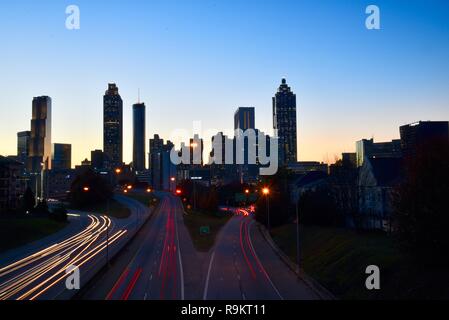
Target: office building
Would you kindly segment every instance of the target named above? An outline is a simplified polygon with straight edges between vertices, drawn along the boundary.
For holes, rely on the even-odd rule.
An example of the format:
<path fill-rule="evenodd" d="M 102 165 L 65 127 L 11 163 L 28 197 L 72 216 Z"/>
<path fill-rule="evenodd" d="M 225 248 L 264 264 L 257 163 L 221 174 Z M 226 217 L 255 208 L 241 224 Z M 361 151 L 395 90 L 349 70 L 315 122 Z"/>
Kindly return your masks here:
<path fill-rule="evenodd" d="M 52 154 L 52 168 L 57 169 L 71 169 L 71 158 L 72 152 L 71 144 L 65 144 L 55 143 L 54 145 L 53 143 Z"/>
<path fill-rule="evenodd" d="M 25 131 L 21 132 L 17 132 L 17 160 L 21 162 L 25 165 L 27 164 L 28 159 L 29 155 L 30 141 L 31 132 L 29 131 Z"/>
<path fill-rule="evenodd" d="M 20 197 L 24 194 L 26 185 L 21 177 L 21 172 L 23 164 L 14 160 L 10 159 L 6 157 L 0 156 L 0 213 L 9 213 L 20 208 Z"/>
<path fill-rule="evenodd" d="M 400 127 L 400 134 L 401 138 L 400 142 L 403 154 L 406 159 L 414 157 L 423 146 L 438 142 L 449 143 L 449 122 L 441 121 L 427 121 L 425 122 L 421 121 L 416 123 L 405 125 Z"/>
<path fill-rule="evenodd" d="M 253 107 L 239 107 L 235 113 L 234 116 L 234 130 L 238 130 L 239 129 L 243 131 L 245 131 L 248 129 L 255 129 L 255 108 Z"/>
<path fill-rule="evenodd" d="M 104 127 L 103 136 L 104 151 L 106 166 L 108 169 L 112 169 L 117 166 L 121 166 L 123 163 L 123 102 L 119 94 L 119 88 L 113 83 L 108 85 L 108 89 L 105 93 L 104 98 L 104 114 L 103 123 Z"/>
<path fill-rule="evenodd" d="M 150 139 L 150 168 L 151 184 L 154 189 L 159 190 L 165 190 L 167 191 L 171 189 L 171 178 L 176 176 L 176 166 L 172 162 L 170 156 L 171 151 L 174 147 L 174 145 L 171 141 L 167 141 L 164 145 L 164 140 L 160 139 L 158 135 L 154 135 L 154 139 Z"/>
<path fill-rule="evenodd" d="M 203 139 L 200 139 L 198 134 L 195 134 L 193 138 L 191 138 L 189 142 L 190 152 L 190 165 L 195 166 L 201 166 L 204 164 L 203 159 L 204 144 Z"/>
<path fill-rule="evenodd" d="M 29 148 L 29 160 L 28 167 L 30 172 L 36 174 L 41 173 L 42 169 L 51 169 L 51 147 L 52 149 L 51 140 L 51 116 L 52 102 L 50 97 L 46 96 L 33 98 L 32 107 L 32 111 L 31 128 Z"/>
<path fill-rule="evenodd" d="M 356 142 L 356 159 L 357 167 L 361 167 L 363 164 L 366 158 L 402 158 L 401 144 L 400 140 L 393 140 L 390 142 L 374 142 L 374 139 L 364 139 Z"/>
<path fill-rule="evenodd" d="M 133 169 L 138 172 L 145 170 L 145 103 L 138 103 L 133 105 Z"/>
<path fill-rule="evenodd" d="M 296 100 L 296 96 L 287 84 L 286 79 L 282 79 L 282 82 L 275 95 L 272 100 L 273 104 L 273 127 L 275 131 L 275 135 L 278 139 L 279 143 L 279 165 L 283 166 L 297 161 L 297 119 Z"/>
<path fill-rule="evenodd" d="M 98 171 L 102 170 L 104 167 L 104 154 L 102 150 L 95 150 L 91 151 L 91 165 L 93 169 L 93 170 Z"/>

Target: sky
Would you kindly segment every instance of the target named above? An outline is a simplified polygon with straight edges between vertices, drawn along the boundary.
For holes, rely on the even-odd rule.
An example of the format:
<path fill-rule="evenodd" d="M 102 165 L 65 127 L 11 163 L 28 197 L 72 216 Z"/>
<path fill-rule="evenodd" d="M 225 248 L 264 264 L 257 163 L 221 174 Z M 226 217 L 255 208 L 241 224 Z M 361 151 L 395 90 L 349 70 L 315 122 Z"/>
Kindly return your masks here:
<path fill-rule="evenodd" d="M 449 2 L 445 0 L 373 0 L 369 1 L 351 0 L 263 0 L 144 0 L 117 1 L 51 0 L 29 1 L 17 0 L 0 3 L 0 93 L 0 155 L 16 155 L 17 132 L 30 129 L 32 97 L 46 95 L 53 99 L 52 143 L 72 143 L 72 165 L 78 164 L 95 149 L 102 149 L 102 98 L 109 82 L 117 82 L 124 104 L 124 161 L 132 161 L 132 104 L 137 102 L 139 88 L 141 100 L 147 105 L 147 140 L 156 133 L 167 140 L 175 129 L 193 130 L 193 123 L 200 120 L 204 133 L 233 130 L 233 115 L 238 106 L 252 106 L 256 108 L 256 127 L 267 133 L 272 133 L 272 98 L 284 76 L 297 96 L 298 112 L 298 160 L 333 161 L 341 152 L 355 152 L 355 141 L 373 137 L 377 142 L 399 138 L 399 126 L 421 120 L 449 120 Z M 366 6 L 376 4 L 380 10 L 381 30 L 368 30 L 365 26 Z M 66 8 L 76 4 L 80 10 L 80 30 L 66 29 Z M 207 148 L 211 136 L 204 136 Z"/>

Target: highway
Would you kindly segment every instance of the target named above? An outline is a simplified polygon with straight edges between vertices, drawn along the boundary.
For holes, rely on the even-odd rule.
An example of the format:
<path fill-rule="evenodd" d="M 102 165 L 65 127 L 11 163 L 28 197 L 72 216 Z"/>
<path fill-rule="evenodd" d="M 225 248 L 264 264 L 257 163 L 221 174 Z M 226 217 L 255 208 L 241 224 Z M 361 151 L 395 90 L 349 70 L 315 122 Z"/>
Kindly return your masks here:
<path fill-rule="evenodd" d="M 192 241 L 183 221 L 184 211 L 179 198 L 167 193 L 161 193 L 161 204 L 151 219 L 140 231 L 126 252 L 120 254 L 109 270 L 81 299 L 132 300 L 170 300 L 175 299 L 202 300 L 250 300 L 319 299 L 318 295 L 293 273 L 279 258 L 260 233 L 252 217 L 248 212 L 232 217 L 219 233 L 214 248 L 207 254 L 200 254 L 193 248 Z"/>
<path fill-rule="evenodd" d="M 99 287 L 109 286 L 114 283 L 104 299 L 109 300 L 180 300 L 184 299 L 184 280 L 178 229 L 179 211 L 177 207 L 179 200 L 173 196 L 167 195 L 162 197 L 159 210 L 157 210 L 148 224 L 144 226 L 140 233 L 139 245 L 131 259 L 121 271 L 120 275 L 114 279 L 108 275 L 101 280 Z"/>
<path fill-rule="evenodd" d="M 149 215 L 146 208 L 134 201 L 119 196 L 119 201 L 125 202 L 131 208 L 132 214 L 128 219 L 116 220 L 103 215 L 77 215 L 78 219 L 86 220 L 85 227 L 71 235 L 57 241 L 50 241 L 39 250 L 24 255 L 16 260 L 0 266 L 0 300 L 40 300 L 69 299 L 75 292 L 67 289 L 65 284 L 67 276 L 66 271 L 71 266 L 79 267 L 81 284 L 85 283 L 100 269 L 106 264 L 108 254 L 112 256 L 117 253 L 142 222 Z"/>
<path fill-rule="evenodd" d="M 86 219 L 82 229 L 58 241 L 51 241 L 44 247 L 0 266 L 0 300 L 70 299 L 77 293 L 66 289 L 65 282 L 67 268 L 72 265 L 78 266 L 81 274 L 81 284 L 83 292 L 76 298 L 90 300 L 254 300 L 319 299 L 316 293 L 292 272 L 279 258 L 263 237 L 249 213 L 233 216 L 221 230 L 210 253 L 200 253 L 195 250 L 189 233 L 184 224 L 184 212 L 180 199 L 169 193 L 160 193 L 160 205 L 151 215 L 148 207 L 127 197 L 117 196 L 117 200 L 128 206 L 133 213 L 129 218 L 119 220 L 100 215 L 80 215 L 79 219 Z M 110 267 L 102 269 L 106 264 L 107 251 L 111 260 Z M 109 250 L 105 248 L 109 238 Z"/>
<path fill-rule="evenodd" d="M 223 229 L 220 234 L 210 258 L 203 295 L 203 300 L 266 300 L 303 299 L 307 300 L 319 298 L 315 292 L 311 289 L 289 269 L 279 258 L 261 235 L 253 219 L 249 214 L 234 216 Z"/>

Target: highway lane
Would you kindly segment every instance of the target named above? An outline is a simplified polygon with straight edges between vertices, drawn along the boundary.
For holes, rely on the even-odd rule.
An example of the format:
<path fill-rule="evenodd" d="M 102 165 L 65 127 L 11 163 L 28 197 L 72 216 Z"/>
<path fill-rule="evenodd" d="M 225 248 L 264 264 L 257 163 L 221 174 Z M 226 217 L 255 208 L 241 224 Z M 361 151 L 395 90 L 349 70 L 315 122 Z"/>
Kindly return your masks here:
<path fill-rule="evenodd" d="M 231 219 L 221 232 L 211 256 L 207 273 L 203 296 L 203 300 L 272 300 L 295 299 L 317 299 L 318 297 L 305 283 L 297 279 L 293 273 L 283 264 L 269 246 L 265 242 L 260 235 L 251 216 L 238 215 Z"/>
<path fill-rule="evenodd" d="M 282 297 L 266 272 L 255 251 L 252 245 L 248 230 L 248 226 L 252 221 L 249 217 L 237 216 L 231 219 L 222 231 L 211 257 L 203 298 L 206 300 L 242 300 L 267 299 L 271 300 L 278 299 L 282 299 Z"/>
<path fill-rule="evenodd" d="M 184 299 L 184 280 L 177 221 L 179 220 L 178 199 L 170 194 L 163 194 L 161 198 L 160 208 L 154 214 L 150 222 L 142 228 L 140 243 L 131 260 L 121 271 L 120 275 L 114 279 L 113 284 L 105 298 L 108 300 L 166 300 L 177 300 Z M 107 275 L 98 286 L 100 288 L 112 280 Z"/>
<path fill-rule="evenodd" d="M 69 299 L 75 292 L 66 288 L 65 281 L 67 277 L 66 270 L 71 266 L 79 267 L 81 284 L 85 284 L 100 269 L 107 263 L 107 254 L 111 257 L 117 253 L 130 238 L 149 215 L 148 209 L 135 201 L 120 196 L 116 198 L 130 207 L 132 214 L 128 219 L 112 219 L 103 215 L 80 215 L 80 219 L 87 219 L 86 227 L 74 234 L 58 241 L 52 241 L 46 247 L 0 266 L 0 300 L 34 300 Z"/>
<path fill-rule="evenodd" d="M 0 268 L 0 299 L 34 300 L 40 298 L 51 297 L 51 293 L 55 293 L 65 282 L 67 268 L 73 265 L 79 268 L 89 264 L 92 260 L 98 257 L 106 249 L 106 231 L 108 227 L 112 231 L 108 241 L 111 246 L 118 241 L 126 234 L 126 230 L 114 230 L 111 228 L 112 222 L 110 218 L 103 216 L 98 217 L 93 215 L 89 215 L 90 224 L 83 230 L 77 234 L 71 237 L 30 255 L 22 259 L 9 264 Z"/>

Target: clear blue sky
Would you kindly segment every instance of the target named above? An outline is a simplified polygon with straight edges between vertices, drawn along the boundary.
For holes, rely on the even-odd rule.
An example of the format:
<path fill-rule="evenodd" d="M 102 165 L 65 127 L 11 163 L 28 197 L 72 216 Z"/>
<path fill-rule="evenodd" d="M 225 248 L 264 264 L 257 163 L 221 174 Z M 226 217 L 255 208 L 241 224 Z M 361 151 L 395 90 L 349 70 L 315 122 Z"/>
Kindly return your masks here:
<path fill-rule="evenodd" d="M 386 1 L 328 0 L 320 1 L 236 0 L 64 1 L 60 0 L 18 1 L 1 2 L 0 9 L 0 85 L 2 97 L 0 101 L 0 154 L 16 154 L 16 131 L 29 130 L 32 96 L 49 95 L 53 100 L 53 142 L 72 143 L 74 164 L 91 155 L 90 150 L 102 147 L 102 98 L 108 82 L 117 82 L 124 102 L 125 160 L 131 161 L 132 104 L 137 101 L 137 89 L 141 88 L 141 98 L 147 105 L 147 139 L 156 132 L 166 139 L 175 128 L 192 129 L 192 121 L 202 121 L 203 129 L 228 130 L 233 127 L 233 113 L 238 106 L 256 106 L 256 126 L 271 134 L 271 98 L 284 75 L 298 97 L 299 156 L 301 160 L 333 160 L 334 156 L 344 151 L 353 151 L 356 140 L 373 136 L 378 140 L 390 140 L 399 136 L 398 126 L 419 120 L 449 120 L 449 1 L 410 1 L 396 0 Z M 381 12 L 381 31 L 370 31 L 365 28 L 365 7 L 370 4 L 379 5 Z M 65 7 L 71 4 L 78 5 L 81 11 L 81 30 L 70 31 L 65 28 Z"/>

